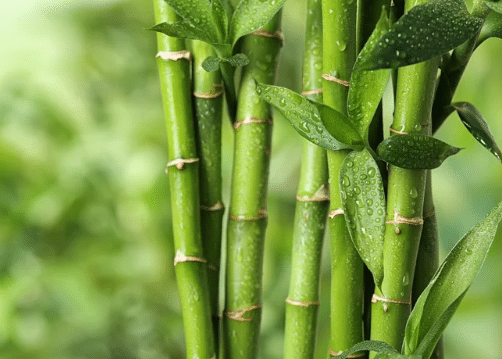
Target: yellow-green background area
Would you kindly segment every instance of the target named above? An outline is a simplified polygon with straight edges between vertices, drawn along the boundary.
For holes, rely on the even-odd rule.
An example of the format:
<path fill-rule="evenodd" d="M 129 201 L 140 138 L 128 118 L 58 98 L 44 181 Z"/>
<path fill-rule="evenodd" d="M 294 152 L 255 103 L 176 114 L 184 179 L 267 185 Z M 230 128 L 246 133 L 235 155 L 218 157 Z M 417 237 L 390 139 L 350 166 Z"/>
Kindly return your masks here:
<path fill-rule="evenodd" d="M 183 358 L 184 347 L 181 315 L 173 269 L 173 252 L 168 181 L 164 171 L 167 160 L 166 139 L 155 57 L 155 33 L 144 30 L 154 24 L 151 1 L 91 0 L 0 1 L 0 357 L 40 359 L 87 358 Z M 266 237 L 263 286 L 263 313 L 260 358 L 282 358 L 283 347 L 284 302 L 288 289 L 295 194 L 299 173 L 300 137 L 278 113 L 275 120 L 269 191 L 269 223 Z M 465 149 L 434 171 L 435 198 L 443 254 L 502 199 L 502 165 L 474 140 L 454 114 L 438 133 L 438 138 Z M 502 358 L 502 233 L 499 229 L 492 251 L 445 334 L 447 358 Z M 502 144 L 502 40 L 490 39 L 475 53 L 455 99 L 473 102 L 485 116 L 496 138 Z M 305 1 L 288 1 L 284 11 L 285 44 L 280 59 L 278 85 L 300 90 Z M 327 357 L 329 260 L 326 246 L 323 257 L 318 359 Z M 227 204 L 231 171 L 233 135 L 228 120 L 224 123 L 223 174 Z"/>

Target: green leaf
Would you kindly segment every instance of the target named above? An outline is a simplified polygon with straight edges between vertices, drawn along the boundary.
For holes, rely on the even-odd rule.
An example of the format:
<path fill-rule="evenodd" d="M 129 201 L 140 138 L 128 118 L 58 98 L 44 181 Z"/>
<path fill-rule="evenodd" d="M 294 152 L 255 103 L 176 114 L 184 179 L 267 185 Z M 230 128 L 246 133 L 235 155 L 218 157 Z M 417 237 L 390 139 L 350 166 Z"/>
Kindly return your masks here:
<path fill-rule="evenodd" d="M 495 37 L 496 38 L 502 38 L 502 13 L 493 11 L 489 14 L 484 23 L 479 36 L 476 46 L 478 46 L 484 41 L 489 38 Z M 501 3 L 497 3 L 493 5 L 501 5 Z"/>
<path fill-rule="evenodd" d="M 233 66 L 235 67 L 239 67 L 246 66 L 248 63 L 249 65 L 249 60 L 247 56 L 245 54 L 239 53 L 227 59 L 224 60 L 227 61 Z"/>
<path fill-rule="evenodd" d="M 427 287 L 420 296 L 407 322 L 402 352 L 406 354 L 416 354 L 418 348 L 425 353 L 429 351 L 433 341 L 432 339 L 439 338 L 439 333 L 446 325 L 457 305 L 456 301 L 465 294 L 478 272 L 485 259 L 496 234 L 498 224 L 502 218 L 502 202 L 493 209 L 484 220 L 479 223 L 464 236 L 451 251 Z M 422 344 L 424 340 L 428 342 Z"/>
<path fill-rule="evenodd" d="M 342 164 L 339 176 L 342 204 L 351 238 L 359 254 L 373 275 L 375 283 L 379 288 L 383 279 L 383 249 L 385 230 L 385 217 L 386 207 L 383 181 L 378 166 L 371 153 L 366 148 L 361 151 L 354 151 L 348 154 Z"/>
<path fill-rule="evenodd" d="M 376 355 L 374 359 L 422 359 L 422 355 L 406 355 L 395 352 L 384 352 Z"/>
<path fill-rule="evenodd" d="M 298 133 L 313 143 L 328 150 L 336 150 L 348 148 L 348 146 L 341 143 L 330 134 L 321 120 L 319 108 L 320 104 L 314 102 L 290 90 L 285 88 L 257 83 L 257 92 L 261 99 L 278 109 L 291 123 Z"/>
<path fill-rule="evenodd" d="M 446 158 L 459 152 L 462 149 L 451 146 L 437 139 L 425 135 L 415 134 L 400 135 L 390 136 L 378 145 L 377 152 L 380 159 L 392 165 L 403 168 L 410 169 L 433 169 L 439 167 Z"/>
<path fill-rule="evenodd" d="M 209 56 L 203 61 L 202 66 L 202 67 L 205 71 L 209 72 L 216 71 L 219 69 L 219 65 L 222 60 L 222 59 L 216 56 Z"/>
<path fill-rule="evenodd" d="M 239 38 L 263 27 L 282 7 L 286 0 L 242 0 L 238 5 L 233 15 L 230 25 L 230 39 L 233 46 Z"/>
<path fill-rule="evenodd" d="M 182 20 L 172 24 L 166 23 L 161 23 L 156 25 L 149 29 L 153 31 L 160 32 L 172 37 L 193 39 L 196 40 L 200 40 L 209 43 L 213 43 L 218 40 L 210 36 L 211 35 L 200 28 L 195 27 L 186 21 Z"/>
<path fill-rule="evenodd" d="M 368 142 L 368 133 L 371 122 L 382 97 L 390 75 L 390 70 L 377 70 L 375 71 L 353 71 L 351 77 L 348 98 L 348 113 L 349 119 L 363 139 Z M 381 16 L 367 42 L 361 51 L 354 66 L 354 70 L 359 66 L 359 62 L 363 60 L 364 56 L 372 50 L 380 37 L 389 30 L 389 20 L 385 10 L 383 8 Z"/>
<path fill-rule="evenodd" d="M 470 15 L 463 0 L 433 0 L 414 7 L 397 21 L 392 27 L 379 41 L 375 48 L 360 61 L 358 70 L 371 70 L 383 68 L 396 68 L 428 60 L 441 55 L 463 43 L 476 34 L 482 25 L 483 20 Z"/>
<path fill-rule="evenodd" d="M 477 141 L 490 151 L 498 160 L 502 162 L 502 153 L 490 131 L 489 127 L 482 115 L 475 106 L 467 102 L 459 102 L 451 104 L 451 105 L 457 112 L 461 120 L 464 125 Z"/>
<path fill-rule="evenodd" d="M 165 0 L 167 4 L 171 6 L 176 13 L 186 22 L 194 27 L 198 27 L 199 31 L 205 33 L 207 38 L 212 40 L 205 42 L 214 43 L 219 43 L 223 42 L 217 23 L 213 16 L 213 10 L 209 1 L 207 0 Z M 201 40 L 201 38 L 196 38 Z"/>
<path fill-rule="evenodd" d="M 326 105 L 318 104 L 318 106 L 323 124 L 330 134 L 340 142 L 345 144 L 351 148 L 362 148 L 364 145 L 364 141 L 347 117 L 334 109 Z"/>
<path fill-rule="evenodd" d="M 221 0 L 212 0 L 211 5 L 213 17 L 217 25 L 221 35 L 222 40 L 225 41 L 228 33 L 228 24 L 227 9 L 226 4 L 222 3 Z"/>
<path fill-rule="evenodd" d="M 361 351 L 371 351 L 379 353 L 394 353 L 398 354 L 398 352 L 390 345 L 386 343 L 381 341 L 372 340 L 368 340 L 355 344 L 353 347 L 337 356 L 338 359 L 346 359 L 348 356 Z"/>
<path fill-rule="evenodd" d="M 502 3 L 498 2 L 498 3 L 486 1 L 484 3 L 491 9 L 496 12 L 502 14 Z"/>

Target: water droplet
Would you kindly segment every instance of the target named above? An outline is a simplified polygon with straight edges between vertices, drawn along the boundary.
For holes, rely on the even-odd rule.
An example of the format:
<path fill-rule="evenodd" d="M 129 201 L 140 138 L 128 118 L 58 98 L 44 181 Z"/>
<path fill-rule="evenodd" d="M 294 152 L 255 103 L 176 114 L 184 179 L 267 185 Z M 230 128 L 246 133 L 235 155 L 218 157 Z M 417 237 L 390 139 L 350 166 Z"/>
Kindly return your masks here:
<path fill-rule="evenodd" d="M 367 214 L 369 215 L 373 215 L 373 209 L 369 208 L 367 210 Z"/>
<path fill-rule="evenodd" d="M 346 163 L 347 167 L 349 167 L 350 168 L 354 166 L 352 165 L 354 165 L 352 161 L 347 161 L 347 165 Z"/>
<path fill-rule="evenodd" d="M 344 176 L 342 182 L 345 187 L 351 186 L 350 185 L 350 179 L 346 176 Z"/>
<path fill-rule="evenodd" d="M 370 168 L 368 171 L 368 175 L 371 177 L 374 177 L 376 172 L 374 168 Z"/>
<path fill-rule="evenodd" d="M 410 196 L 413 198 L 417 198 L 418 194 L 417 190 L 414 186 L 410 191 Z"/>
<path fill-rule="evenodd" d="M 300 129 L 307 133 L 310 133 L 310 129 L 307 122 L 303 121 L 305 122 L 300 122 L 300 126 L 299 124 Z"/>
<path fill-rule="evenodd" d="M 280 103 L 281 108 L 282 107 L 286 106 L 286 102 L 285 99 L 281 99 L 279 105 Z"/>

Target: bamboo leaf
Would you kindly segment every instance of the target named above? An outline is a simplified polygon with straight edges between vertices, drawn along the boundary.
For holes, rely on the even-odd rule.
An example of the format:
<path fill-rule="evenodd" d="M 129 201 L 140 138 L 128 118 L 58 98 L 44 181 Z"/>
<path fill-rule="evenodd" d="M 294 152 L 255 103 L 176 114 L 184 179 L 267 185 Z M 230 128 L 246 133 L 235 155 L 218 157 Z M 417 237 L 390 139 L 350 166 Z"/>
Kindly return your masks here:
<path fill-rule="evenodd" d="M 222 59 L 216 56 L 209 56 L 203 61 L 202 66 L 202 67 L 205 71 L 210 72 L 216 71 L 219 69 L 219 65 L 222 60 Z"/>
<path fill-rule="evenodd" d="M 424 135 L 416 134 L 407 134 L 403 135 L 390 136 L 378 145 L 377 152 L 380 159 L 392 165 L 403 168 L 410 169 L 433 169 L 439 167 L 446 158 L 459 152 L 462 149 L 451 146 L 435 138 Z"/>
<path fill-rule="evenodd" d="M 493 11 L 493 12 L 489 14 L 484 23 L 479 36 L 478 41 L 476 45 L 478 46 L 484 41 L 489 38 L 495 37 L 498 38 L 502 38 L 502 12 L 497 12 Z M 497 3 L 493 5 L 500 5 L 500 3 Z"/>
<path fill-rule="evenodd" d="M 290 90 L 285 88 L 257 83 L 257 92 L 261 99 L 273 106 L 283 114 L 290 122 L 298 133 L 313 143 L 328 150 L 335 150 L 348 148 L 348 146 L 340 142 L 331 135 L 322 122 L 319 108 L 320 104 L 314 102 Z"/>
<path fill-rule="evenodd" d="M 353 151 L 347 155 L 341 167 L 339 178 L 340 184 L 342 204 L 351 238 L 357 251 L 373 275 L 375 283 L 379 288 L 383 279 L 383 249 L 385 230 L 385 214 L 386 210 L 385 195 L 382 178 L 377 164 L 372 155 L 366 148 L 361 151 Z"/>
<path fill-rule="evenodd" d="M 463 296 L 473 281 L 485 259 L 496 234 L 498 224 L 502 218 L 502 202 L 488 214 L 486 218 L 469 231 L 457 244 L 451 251 L 427 287 L 420 296 L 407 322 L 403 347 L 403 354 L 416 354 L 419 346 L 422 351 L 432 346 L 433 338 L 438 337 L 439 330 L 444 328 L 456 307 L 456 301 Z M 428 343 L 421 344 L 426 339 Z"/>
<path fill-rule="evenodd" d="M 498 13 L 502 14 L 502 3 L 499 2 L 497 3 L 486 1 L 483 2 L 489 7 L 489 8 Z"/>
<path fill-rule="evenodd" d="M 348 115 L 351 122 L 356 128 L 361 136 L 367 143 L 369 127 L 381 99 L 390 75 L 390 70 L 384 70 L 372 71 L 353 71 L 351 77 L 348 98 Z M 381 16 L 374 29 L 373 32 L 357 58 L 354 68 L 357 68 L 366 55 L 374 48 L 377 42 L 383 34 L 387 32 L 389 28 L 389 20 L 385 10 L 383 8 Z"/>
<path fill-rule="evenodd" d="M 464 125 L 477 141 L 490 151 L 498 160 L 502 162 L 502 153 L 490 131 L 488 125 L 482 115 L 475 106 L 467 102 L 458 102 L 451 105 L 457 112 L 461 120 Z"/>
<path fill-rule="evenodd" d="M 383 352 L 376 355 L 374 359 L 422 359 L 422 356 L 418 355 L 407 355 L 401 354 L 397 352 L 392 352 L 388 351 L 390 352 Z"/>
<path fill-rule="evenodd" d="M 243 0 L 237 5 L 230 24 L 230 34 L 229 38 L 233 46 L 239 38 L 252 32 L 264 26 L 282 7 L 286 0 Z"/>
<path fill-rule="evenodd" d="M 386 343 L 381 341 L 372 340 L 368 340 L 355 344 L 353 347 L 337 356 L 338 359 L 346 359 L 348 356 L 358 352 L 365 351 L 371 351 L 379 353 L 394 353 L 398 354 L 398 352 L 390 345 Z"/>
<path fill-rule="evenodd" d="M 223 42 L 218 26 L 213 16 L 213 10 L 211 4 L 208 0 L 165 0 L 167 4 L 171 6 L 176 13 L 187 23 L 198 28 L 200 32 L 206 33 L 207 38 L 211 39 L 211 41 L 205 41 L 211 43 L 219 43 Z M 202 40 L 200 37 L 196 39 Z"/>
<path fill-rule="evenodd" d="M 212 12 L 214 20 L 217 25 L 221 35 L 223 41 L 225 41 L 228 33 L 228 24 L 227 9 L 226 4 L 222 3 L 221 0 L 212 0 L 211 5 Z"/>
<path fill-rule="evenodd" d="M 340 142 L 345 144 L 351 148 L 360 148 L 364 147 L 364 141 L 363 139 L 346 116 L 332 108 L 326 105 L 321 104 L 317 104 L 323 124 L 330 134 Z"/>
<path fill-rule="evenodd" d="M 227 61 L 233 66 L 235 67 L 239 67 L 246 66 L 248 63 L 249 65 L 249 60 L 247 56 L 245 54 L 239 53 L 227 59 L 224 60 Z"/>
<path fill-rule="evenodd" d="M 463 43 L 476 34 L 482 25 L 483 20 L 470 15 L 463 0 L 433 0 L 414 7 L 397 21 L 392 27 L 380 40 L 373 50 L 362 59 L 358 66 L 358 70 L 373 70 L 383 68 L 395 68 L 413 64 L 428 60 L 441 55 Z"/>
<path fill-rule="evenodd" d="M 161 23 L 154 26 L 149 29 L 150 30 L 163 33 L 169 36 L 174 37 L 191 39 L 203 41 L 209 43 L 215 43 L 217 40 L 217 38 L 213 37 L 207 32 L 200 28 L 195 27 L 187 21 L 182 20 L 172 24 L 166 23 Z"/>

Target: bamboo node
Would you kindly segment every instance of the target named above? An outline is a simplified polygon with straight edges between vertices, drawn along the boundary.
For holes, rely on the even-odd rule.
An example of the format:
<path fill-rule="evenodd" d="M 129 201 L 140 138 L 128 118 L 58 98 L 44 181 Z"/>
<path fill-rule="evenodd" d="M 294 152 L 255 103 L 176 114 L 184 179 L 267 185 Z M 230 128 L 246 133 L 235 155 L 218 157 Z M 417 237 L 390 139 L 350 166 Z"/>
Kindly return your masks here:
<path fill-rule="evenodd" d="M 214 212 L 222 210 L 226 209 L 225 208 L 222 202 L 218 200 L 214 205 L 210 206 L 200 205 L 200 209 L 203 211 Z"/>
<path fill-rule="evenodd" d="M 191 54 L 189 51 L 185 50 L 180 50 L 182 51 L 171 51 L 173 52 L 167 51 L 161 51 L 157 53 L 156 58 L 160 58 L 167 61 L 169 60 L 174 61 L 178 61 L 182 59 L 184 59 L 188 61 L 191 61 Z"/>
<path fill-rule="evenodd" d="M 302 97 L 303 96 L 307 96 L 311 95 L 318 94 L 322 93 L 323 91 L 322 87 L 312 90 L 304 91 L 301 92 Z"/>
<path fill-rule="evenodd" d="M 329 351 L 330 358 L 331 357 L 336 357 L 342 354 L 344 352 L 342 351 L 335 351 L 330 348 Z M 363 353 L 359 353 L 353 354 L 346 356 L 346 358 L 360 358 L 365 356 L 365 355 L 364 351 Z"/>
<path fill-rule="evenodd" d="M 208 263 L 208 269 L 212 270 L 213 271 L 218 272 L 219 270 L 217 266 L 213 265 Z"/>
<path fill-rule="evenodd" d="M 400 131 L 396 130 L 391 127 L 390 126 L 389 131 L 397 134 L 409 134 L 409 133 L 404 131 Z"/>
<path fill-rule="evenodd" d="M 280 45 L 283 46 L 284 42 L 284 36 L 282 32 L 283 31 L 278 30 L 273 33 L 263 29 L 259 29 L 249 33 L 252 35 L 260 36 L 265 37 L 278 39 L 280 41 Z"/>
<path fill-rule="evenodd" d="M 296 200 L 300 202 L 315 202 L 330 201 L 329 192 L 325 185 L 323 184 L 314 194 L 314 195 L 310 197 L 306 196 L 302 196 L 296 195 Z"/>
<path fill-rule="evenodd" d="M 213 84 L 213 88 L 212 89 L 208 91 L 203 93 L 193 92 L 194 97 L 204 99 L 212 99 L 221 96 L 224 92 L 223 82 L 218 84 Z"/>
<path fill-rule="evenodd" d="M 401 224 L 412 225 L 423 225 L 423 218 L 419 217 L 408 218 L 401 215 L 396 211 L 394 211 L 394 219 L 389 221 L 386 221 L 387 224 L 392 224 L 397 225 Z"/>
<path fill-rule="evenodd" d="M 246 118 L 242 120 L 235 121 L 235 122 L 233 125 L 234 129 L 237 130 L 240 126 L 250 124 L 261 124 L 263 123 L 272 125 L 274 123 L 273 122 L 272 118 L 262 119 L 252 117 L 250 118 Z"/>
<path fill-rule="evenodd" d="M 247 313 L 257 309 L 259 309 L 263 306 L 260 304 L 254 304 L 247 308 L 227 311 L 226 310 L 225 315 L 231 320 L 233 320 L 243 322 L 251 322 L 253 318 L 254 317 L 251 317 L 247 318 L 243 316 Z"/>
<path fill-rule="evenodd" d="M 436 215 L 434 207 L 430 212 L 424 214 L 424 219 L 427 218 L 434 217 Z"/>
<path fill-rule="evenodd" d="M 195 256 L 187 256 L 178 251 L 174 259 L 174 266 L 175 266 L 180 263 L 187 262 L 194 262 L 207 263 L 207 260 L 203 258 Z"/>
<path fill-rule="evenodd" d="M 335 216 L 339 215 L 343 215 L 344 214 L 344 210 L 342 209 L 334 209 L 336 210 L 332 210 L 329 214 L 328 217 L 332 219 L 336 217 Z"/>
<path fill-rule="evenodd" d="M 390 303 L 404 305 L 411 305 L 411 299 L 407 300 L 401 300 L 391 299 L 379 296 L 376 293 L 372 295 L 371 303 L 377 303 L 378 301 L 386 303 Z"/>
<path fill-rule="evenodd" d="M 329 74 L 325 73 L 323 73 L 322 76 L 322 78 L 330 82 L 334 82 L 346 87 L 349 87 L 350 85 L 350 81 L 343 80 Z"/>
<path fill-rule="evenodd" d="M 268 218 L 268 215 L 265 209 L 260 209 L 257 216 L 248 217 L 244 216 L 235 216 L 231 214 L 229 214 L 229 219 L 234 220 L 232 221 L 249 222 L 256 221 L 266 219 Z"/>
<path fill-rule="evenodd" d="M 313 305 L 317 306 L 321 305 L 319 301 L 313 301 L 307 302 L 291 300 L 292 299 L 288 298 L 285 301 L 285 302 L 290 304 L 296 306 L 308 307 Z"/>
<path fill-rule="evenodd" d="M 168 170 L 167 168 L 171 166 L 176 166 L 177 169 L 181 171 L 184 169 L 185 164 L 189 164 L 198 162 L 199 160 L 198 158 L 194 158 L 186 159 L 179 158 L 172 161 L 170 161 L 167 165 L 166 172 L 167 174 Z"/>

